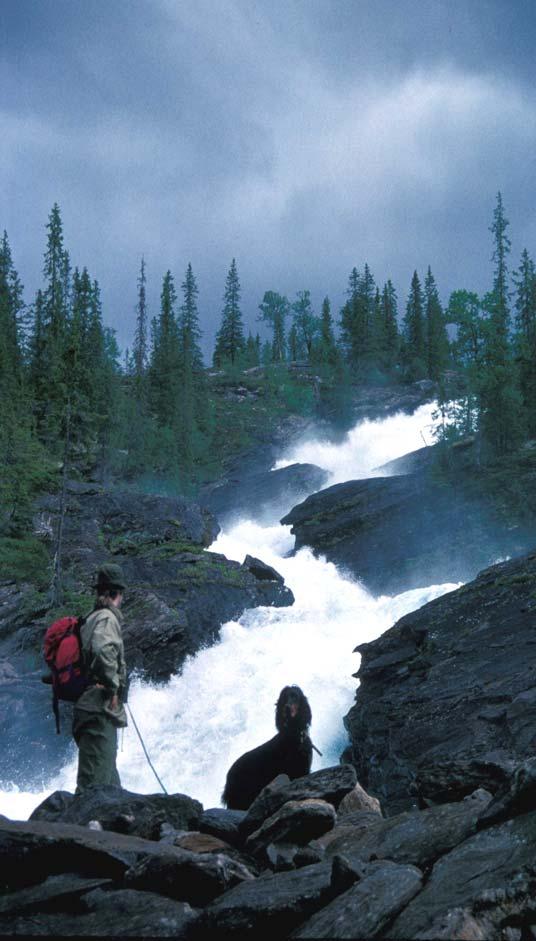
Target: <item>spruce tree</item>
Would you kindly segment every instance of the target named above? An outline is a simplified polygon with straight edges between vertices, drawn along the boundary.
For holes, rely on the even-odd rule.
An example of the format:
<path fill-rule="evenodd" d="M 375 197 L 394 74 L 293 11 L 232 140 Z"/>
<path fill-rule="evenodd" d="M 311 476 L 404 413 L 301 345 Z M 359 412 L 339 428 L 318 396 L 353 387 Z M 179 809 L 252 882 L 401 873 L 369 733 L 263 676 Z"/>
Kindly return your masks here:
<path fill-rule="evenodd" d="M 320 324 L 319 319 L 313 312 L 309 290 L 297 291 L 297 299 L 292 305 L 293 318 L 296 328 L 298 336 L 306 351 L 307 357 L 310 361 L 314 339 L 319 332 Z"/>
<path fill-rule="evenodd" d="M 200 346 L 201 334 L 197 304 L 198 288 L 191 264 L 189 262 L 182 286 L 183 300 L 178 317 L 181 385 L 181 463 L 184 470 L 186 485 L 192 484 L 193 477 L 194 461 L 199 443 L 199 428 L 207 425 L 207 400 L 202 357 Z"/>
<path fill-rule="evenodd" d="M 136 308 L 136 325 L 132 352 L 134 363 L 134 374 L 136 395 L 139 399 L 143 397 L 145 389 L 145 379 L 148 361 L 148 317 L 146 293 L 146 282 L 145 261 L 142 256 L 140 267 L 140 272 L 137 283 L 138 289 L 138 298 Z"/>
<path fill-rule="evenodd" d="M 515 346 L 519 369 L 520 392 L 522 396 L 525 419 L 528 431 L 531 436 L 536 435 L 536 273 L 534 263 L 525 248 L 522 254 L 520 266 L 514 276 L 514 282 L 516 286 L 516 298 L 515 302 L 516 314 L 515 321 L 516 329 Z"/>
<path fill-rule="evenodd" d="M 150 367 L 151 401 L 155 416 L 160 425 L 177 431 L 179 411 L 180 357 L 178 327 L 176 317 L 176 305 L 177 297 L 172 273 L 168 270 L 163 280 L 161 295 L 160 317 L 157 326 Z"/>
<path fill-rule="evenodd" d="M 390 278 L 383 287 L 381 298 L 379 338 L 379 355 L 380 363 L 387 371 L 391 371 L 397 363 L 400 343 L 397 313 L 397 294 Z"/>
<path fill-rule="evenodd" d="M 320 336 L 316 353 L 316 357 L 320 363 L 330 366 L 334 366 L 337 360 L 337 349 L 333 329 L 333 322 L 329 298 L 325 297 L 322 304 L 320 323 Z"/>
<path fill-rule="evenodd" d="M 37 384 L 34 390 L 35 400 L 35 409 L 40 435 L 47 445 L 53 449 L 64 437 L 68 394 L 70 358 L 68 354 L 68 320 L 69 316 L 67 279 L 69 270 L 68 257 L 64 248 L 63 229 L 59 207 L 54 203 L 47 226 L 47 244 L 44 259 L 43 275 L 45 280 L 45 287 L 42 293 L 41 324 L 41 345 L 42 369 L 37 379 Z"/>
<path fill-rule="evenodd" d="M 233 258 L 226 280 L 221 325 L 217 335 L 214 356 L 214 364 L 218 366 L 229 364 L 234 365 L 244 351 L 245 342 L 240 303 L 240 297 L 241 291 L 235 259 Z"/>
<path fill-rule="evenodd" d="M 281 362 L 285 360 L 286 346 L 286 337 L 285 322 L 290 309 L 290 305 L 287 298 L 274 291 L 266 291 L 259 307 L 260 313 L 258 319 L 270 325 L 272 329 L 272 362 Z"/>
<path fill-rule="evenodd" d="M 493 289 L 485 298 L 485 306 L 488 316 L 486 324 L 482 371 L 480 380 L 481 428 L 485 448 L 492 456 L 504 454 L 517 443 L 521 431 L 519 417 L 520 396 L 516 384 L 516 375 L 509 342 L 510 317 L 508 283 L 508 255 L 510 251 L 510 241 L 507 233 L 508 221 L 505 216 L 501 193 L 499 191 L 490 230 L 494 240 L 493 259 L 495 263 Z"/>
<path fill-rule="evenodd" d="M 417 271 L 414 271 L 404 319 L 404 334 L 405 344 L 404 357 L 406 365 L 408 378 L 415 380 L 425 378 L 427 371 L 427 360 L 426 337 L 424 314 L 424 305 L 421 287 Z"/>
<path fill-rule="evenodd" d="M 441 372 L 447 367 L 449 346 L 444 317 L 435 280 L 430 267 L 428 267 L 425 283 L 424 293 L 425 297 L 425 311 L 426 333 L 427 363 L 428 377 L 435 381 L 439 379 Z"/>

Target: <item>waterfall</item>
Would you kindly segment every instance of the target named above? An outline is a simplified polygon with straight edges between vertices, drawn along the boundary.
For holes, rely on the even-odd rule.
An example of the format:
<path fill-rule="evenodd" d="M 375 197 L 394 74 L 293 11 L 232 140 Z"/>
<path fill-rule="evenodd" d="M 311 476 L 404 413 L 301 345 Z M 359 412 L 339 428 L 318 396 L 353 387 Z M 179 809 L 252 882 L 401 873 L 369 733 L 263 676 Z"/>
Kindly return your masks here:
<path fill-rule="evenodd" d="M 219 642 L 188 659 L 181 673 L 160 686 L 135 678 L 130 689 L 130 704 L 152 759 L 168 791 L 190 794 L 209 806 L 218 806 L 228 767 L 241 753 L 275 735 L 273 706 L 283 685 L 298 683 L 307 695 L 313 712 L 311 737 L 323 756 L 314 755 L 313 770 L 336 763 L 347 741 L 342 719 L 354 701 L 359 656 L 353 652 L 356 645 L 377 638 L 399 618 L 458 586 L 446 583 L 375 599 L 357 580 L 340 574 L 335 565 L 305 549 L 289 557 L 294 541 L 289 528 L 276 523 L 260 526 L 253 518 L 236 521 L 228 532 L 222 532 L 210 549 L 242 562 L 248 552 L 278 569 L 295 595 L 295 604 L 288 608 L 262 607 L 248 610 L 237 620 L 223 625 Z M 382 420 L 361 422 L 338 444 L 313 440 L 301 443 L 282 457 L 276 467 L 300 461 L 315 462 L 330 472 L 329 483 L 372 476 L 379 465 L 417 448 L 431 441 L 432 406 L 427 404 L 411 415 L 401 413 Z M 72 759 L 38 790 L 28 792 L 3 784 L 0 794 L 0 813 L 22 820 L 53 789 L 75 790 L 77 752 L 73 745 Z M 128 728 L 118 754 L 118 767 L 124 788 L 141 793 L 155 793 L 159 788 L 147 764 L 133 728 Z"/>

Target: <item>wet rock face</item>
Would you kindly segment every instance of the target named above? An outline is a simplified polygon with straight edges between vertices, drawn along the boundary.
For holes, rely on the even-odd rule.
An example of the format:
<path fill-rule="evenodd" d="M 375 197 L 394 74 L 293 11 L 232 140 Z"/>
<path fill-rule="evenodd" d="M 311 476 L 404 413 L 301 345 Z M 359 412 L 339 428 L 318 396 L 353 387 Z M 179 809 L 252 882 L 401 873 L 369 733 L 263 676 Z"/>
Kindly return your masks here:
<path fill-rule="evenodd" d="M 536 541 L 534 525 L 511 527 L 507 521 L 499 517 L 496 507 L 477 492 L 439 482 L 424 471 L 403 476 L 383 477 L 345 482 L 315 493 L 290 511 L 280 522 L 291 527 L 296 539 L 296 549 L 306 545 L 361 579 L 375 593 L 394 593 L 435 583 L 465 581 L 499 557 L 519 555 L 529 549 Z"/>
<path fill-rule="evenodd" d="M 238 468 L 236 474 L 231 474 L 228 480 L 206 492 L 204 498 L 209 509 L 223 522 L 251 515 L 258 521 L 273 521 L 287 511 L 289 507 L 303 499 L 309 494 L 325 485 L 329 474 L 320 467 L 310 464 L 294 464 L 274 471 L 264 471 L 242 476 Z"/>
<path fill-rule="evenodd" d="M 351 759 L 364 786 L 377 797 L 389 815 L 409 807 L 457 800 L 480 786 L 495 794 L 505 787 L 515 767 L 534 752 L 536 741 L 536 676 L 534 668 L 534 641 L 536 634 L 536 554 L 486 569 L 476 580 L 404 617 L 378 640 L 359 646 L 362 657 L 356 703 L 344 720 L 352 742 L 345 759 Z"/>

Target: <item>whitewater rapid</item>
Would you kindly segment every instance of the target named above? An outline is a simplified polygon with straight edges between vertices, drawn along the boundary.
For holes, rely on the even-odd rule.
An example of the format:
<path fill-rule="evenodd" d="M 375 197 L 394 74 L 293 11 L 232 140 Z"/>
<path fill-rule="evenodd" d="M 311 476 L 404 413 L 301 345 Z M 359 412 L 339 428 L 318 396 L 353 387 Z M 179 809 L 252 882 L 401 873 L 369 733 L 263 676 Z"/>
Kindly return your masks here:
<path fill-rule="evenodd" d="M 274 705 L 281 687 L 297 682 L 308 696 L 313 714 L 311 737 L 323 756 L 314 756 L 313 769 L 336 763 L 347 741 L 342 719 L 354 701 L 359 656 L 353 648 L 380 635 L 402 616 L 458 586 L 451 584 L 433 585 L 391 596 L 374 598 L 356 580 L 342 576 L 334 565 L 314 556 L 307 547 L 288 558 L 294 542 L 289 529 L 278 524 L 260 526 L 252 519 L 243 519 L 221 534 L 210 549 L 242 562 L 248 552 L 277 568 L 297 599 L 290 608 L 265 607 L 247 610 L 240 619 L 223 625 L 219 642 L 186 661 L 182 674 L 159 686 L 134 679 L 128 698 L 154 764 L 168 791 L 190 794 L 207 806 L 219 806 L 227 769 L 237 756 L 274 735 Z M 433 405 L 423 406 L 411 416 L 399 414 L 377 422 L 361 422 L 337 445 L 309 440 L 283 456 L 278 467 L 298 460 L 316 463 L 330 471 L 330 483 L 375 475 L 377 466 L 419 447 L 431 438 Z M 53 789 L 75 790 L 77 752 L 73 744 L 72 758 L 56 775 L 31 792 L 9 787 L 0 792 L 0 814 L 23 820 Z M 128 728 L 119 746 L 118 767 L 124 788 L 141 793 L 155 793 L 159 789 L 132 728 Z"/>

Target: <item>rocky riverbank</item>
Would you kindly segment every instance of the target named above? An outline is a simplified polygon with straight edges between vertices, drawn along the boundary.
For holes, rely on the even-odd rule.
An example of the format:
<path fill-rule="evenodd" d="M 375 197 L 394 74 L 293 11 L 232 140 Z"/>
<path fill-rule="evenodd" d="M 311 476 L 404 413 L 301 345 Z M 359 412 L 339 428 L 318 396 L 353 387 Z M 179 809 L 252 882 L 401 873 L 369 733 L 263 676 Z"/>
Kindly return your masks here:
<path fill-rule="evenodd" d="M 355 705 L 344 719 L 352 744 L 345 756 L 355 765 L 360 781 L 379 797 L 388 814 L 425 804 L 461 799 L 478 786 L 494 791 L 503 786 L 520 763 L 535 752 L 536 733 L 536 553 L 486 569 L 475 580 L 404 617 L 380 638 L 357 648 L 362 657 Z"/>
<path fill-rule="evenodd" d="M 58 791 L 36 810 L 27 824 L 0 819 L 0 858 L 1 862 L 0 929 L 2 935 L 207 938 L 275 937 L 280 938 L 476 939 L 520 941 L 532 937 L 536 926 L 534 844 L 536 837 L 536 759 L 517 767 L 495 796 L 481 787 L 460 800 L 384 818 L 379 804 L 358 785 L 353 767 L 346 765 L 324 770 L 291 782 L 282 777 L 266 787 L 247 812 L 207 809 L 186 795 L 135 795 L 117 788 L 96 788 L 78 797 Z"/>
<path fill-rule="evenodd" d="M 258 605 L 290 606 L 295 599 L 279 574 L 260 560 L 248 557 L 242 564 L 206 550 L 220 529 L 212 513 L 184 499 L 161 497 L 111 490 L 73 480 L 68 487 L 63 546 L 65 598 L 61 609 L 52 610 L 45 585 L 12 581 L 7 572 L 0 581 L 0 732 L 3 744 L 2 779 L 30 786 L 32 781 L 45 778 L 64 761 L 71 746 L 68 734 L 58 737 L 54 733 L 49 690 L 40 681 L 43 666 L 41 652 L 45 626 L 62 613 L 83 614 L 91 610 L 94 594 L 91 588 L 97 566 L 112 559 L 121 563 L 130 587 L 126 594 L 124 639 L 129 670 L 136 670 L 152 681 L 162 681 L 179 672 L 186 657 L 218 639 L 221 624 Z M 55 542 L 60 496 L 48 495 L 39 499 L 33 523 L 34 530 L 51 556 Z M 65 727 L 69 727 L 67 707 Z"/>

